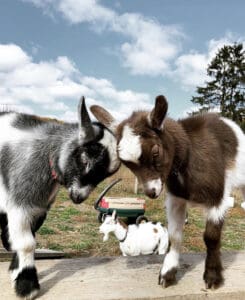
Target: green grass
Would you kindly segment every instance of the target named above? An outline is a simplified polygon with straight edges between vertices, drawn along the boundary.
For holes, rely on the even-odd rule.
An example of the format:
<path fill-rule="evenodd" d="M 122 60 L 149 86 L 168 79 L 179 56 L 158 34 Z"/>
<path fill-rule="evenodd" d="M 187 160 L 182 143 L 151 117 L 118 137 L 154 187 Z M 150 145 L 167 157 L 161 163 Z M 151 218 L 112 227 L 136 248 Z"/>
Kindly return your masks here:
<path fill-rule="evenodd" d="M 55 234 L 55 231 L 46 225 L 44 225 L 39 229 L 38 233 L 41 235 L 46 235 Z"/>
<path fill-rule="evenodd" d="M 49 248 L 55 250 L 63 250 L 68 256 L 83 255 L 101 256 L 106 255 L 121 255 L 118 242 L 112 234 L 107 242 L 103 242 L 103 238 L 99 231 L 99 224 L 97 220 L 98 213 L 93 207 L 94 201 L 105 187 L 113 179 L 110 178 L 100 184 L 85 202 L 79 205 L 74 205 L 69 198 L 66 191 L 62 188 L 58 195 L 56 201 L 51 209 L 45 222 L 38 232 L 37 237 L 38 247 Z M 235 208 L 231 209 L 226 219 L 223 232 L 222 243 L 222 250 L 245 250 L 245 212 L 240 208 L 241 196 L 238 192 L 234 194 L 238 201 L 237 202 Z M 189 211 L 189 222 L 184 229 L 184 237 L 182 251 L 189 252 L 205 251 L 205 247 L 203 241 L 203 232 L 205 228 L 205 218 L 202 210 L 197 208 L 191 208 Z M 164 205 L 164 196 L 158 199 L 152 200 L 146 198 L 142 193 L 136 196 L 146 199 L 146 215 L 149 220 L 161 221 L 166 226 L 166 217 Z M 135 197 L 133 191 L 134 181 L 134 177 L 128 178 L 131 176 L 128 171 L 123 174 L 117 174 L 113 177 L 124 177 L 123 182 L 117 185 L 110 191 L 109 195 L 114 196 L 131 197 Z"/>
<path fill-rule="evenodd" d="M 75 208 L 71 207 L 66 207 L 68 208 L 64 208 L 64 210 L 60 211 L 60 212 L 59 216 L 60 220 L 64 221 L 71 220 L 73 215 L 74 216 L 81 214 L 80 213 L 80 211 Z"/>
<path fill-rule="evenodd" d="M 80 251 L 86 251 L 92 248 L 93 246 L 93 242 L 91 241 L 80 241 L 82 242 L 72 244 L 71 247 L 73 250 Z"/>
<path fill-rule="evenodd" d="M 57 224 L 58 229 L 61 231 L 65 232 L 74 231 L 74 228 L 65 224 L 64 225 L 62 224 Z"/>
<path fill-rule="evenodd" d="M 54 243 L 50 242 L 49 244 L 48 242 L 48 248 L 52 250 L 55 250 L 60 251 L 64 250 L 65 247 L 63 246 L 59 243 Z"/>

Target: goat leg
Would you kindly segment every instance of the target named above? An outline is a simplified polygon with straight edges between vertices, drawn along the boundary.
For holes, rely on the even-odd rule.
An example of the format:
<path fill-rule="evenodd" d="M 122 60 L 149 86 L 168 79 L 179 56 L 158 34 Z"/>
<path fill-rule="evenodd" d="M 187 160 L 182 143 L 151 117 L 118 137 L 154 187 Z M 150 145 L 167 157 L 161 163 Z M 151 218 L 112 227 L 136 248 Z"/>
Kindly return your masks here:
<path fill-rule="evenodd" d="M 179 255 L 181 246 L 183 231 L 183 227 L 185 222 L 186 210 L 186 202 L 184 199 L 176 197 L 170 194 L 169 194 L 166 200 L 166 204 L 168 223 L 168 229 L 170 246 L 169 251 L 166 255 L 163 264 L 162 268 L 161 268 L 158 280 L 158 284 L 162 285 L 166 287 L 173 284 L 176 280 L 176 275 L 179 264 Z"/>
<path fill-rule="evenodd" d="M 205 269 L 203 277 L 204 280 L 206 285 L 206 288 L 211 289 L 209 288 L 214 289 L 219 287 L 223 282 L 222 269 L 223 271 L 220 255 L 220 245 L 221 233 L 223 224 L 223 220 L 219 220 L 221 221 L 219 223 L 215 223 L 209 220 L 208 220 L 206 224 L 206 229 L 204 235 L 204 239 L 207 249 L 207 255 L 205 263 Z"/>

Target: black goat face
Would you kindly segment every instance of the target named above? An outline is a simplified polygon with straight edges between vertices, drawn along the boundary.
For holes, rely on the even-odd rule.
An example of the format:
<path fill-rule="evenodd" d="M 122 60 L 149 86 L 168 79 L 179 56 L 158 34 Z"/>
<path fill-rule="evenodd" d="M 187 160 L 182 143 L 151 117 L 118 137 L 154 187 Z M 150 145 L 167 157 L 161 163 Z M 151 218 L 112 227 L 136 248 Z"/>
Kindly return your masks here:
<path fill-rule="evenodd" d="M 117 152 L 117 142 L 115 137 L 112 132 L 99 123 L 91 123 L 86 107 L 84 98 L 82 98 L 78 107 L 78 117 L 79 121 L 78 126 L 78 137 L 72 139 L 63 149 L 60 160 L 61 170 L 65 187 L 67 188 L 74 203 L 80 203 L 86 199 L 97 184 L 115 172 L 116 172 L 120 165 L 120 161 Z"/>
<path fill-rule="evenodd" d="M 65 172 L 64 177 L 65 184 L 69 191 L 70 197 L 74 203 L 80 203 L 86 199 L 94 188 L 103 180 L 110 175 L 116 171 L 119 165 L 115 166 L 114 169 L 110 170 L 111 161 L 109 151 L 101 144 L 97 142 L 91 142 L 83 146 L 76 148 L 74 152 L 70 156 L 67 162 L 67 167 Z"/>

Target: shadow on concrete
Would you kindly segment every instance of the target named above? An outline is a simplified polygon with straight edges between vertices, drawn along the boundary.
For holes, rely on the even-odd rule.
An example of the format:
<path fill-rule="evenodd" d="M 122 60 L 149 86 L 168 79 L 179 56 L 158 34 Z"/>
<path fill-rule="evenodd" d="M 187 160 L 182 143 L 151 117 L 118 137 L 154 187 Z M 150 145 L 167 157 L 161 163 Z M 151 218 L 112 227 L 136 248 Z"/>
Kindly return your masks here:
<path fill-rule="evenodd" d="M 155 265 L 159 265 L 159 273 L 162 266 L 164 259 L 165 255 L 152 255 L 148 256 L 141 256 L 140 260 L 135 257 L 127 257 L 127 267 L 130 269 L 134 269 L 136 270 L 140 268 L 144 268 L 149 269 L 154 267 L 151 266 Z M 205 253 L 195 254 L 194 252 L 191 260 L 190 261 L 189 256 L 184 255 L 186 254 L 181 254 L 180 259 L 180 267 L 178 270 L 176 277 L 176 282 L 173 284 L 177 284 L 180 279 L 185 276 L 185 274 L 195 268 L 195 266 L 203 262 L 204 264 L 205 257 Z M 158 284 L 158 275 L 156 278 L 156 284 Z"/>
<path fill-rule="evenodd" d="M 204 271 L 206 252 L 200 253 L 193 253 L 191 256 L 190 253 L 181 253 L 180 258 L 180 266 L 177 272 L 175 285 L 189 272 L 196 268 L 197 265 L 202 264 L 203 266 L 202 268 L 203 272 L 198 274 L 202 279 Z M 147 256 L 131 257 L 126 257 L 127 261 L 127 268 L 136 270 L 141 268 L 145 268 L 147 269 L 151 268 L 151 265 L 159 265 L 159 273 L 162 266 L 165 256 L 166 255 L 151 255 Z M 237 256 L 240 252 L 235 252 L 221 251 L 221 257 L 223 265 L 224 271 L 229 268 L 230 265 L 235 261 Z M 156 283 L 158 282 L 158 278 L 156 278 Z M 225 281 L 225 275 L 224 278 Z M 205 288 L 205 283 L 204 286 Z"/>
<path fill-rule="evenodd" d="M 90 269 L 99 265 L 105 265 L 118 258 L 116 257 L 91 257 L 89 258 L 70 259 L 59 261 L 53 266 L 39 273 L 39 277 L 41 286 L 40 296 L 44 295 L 60 281 L 66 278 L 70 277 L 76 273 L 83 270 Z M 163 255 L 144 255 L 146 256 L 128 257 L 121 257 L 122 261 L 125 260 L 125 268 L 130 269 L 134 269 L 136 274 L 140 272 L 144 271 L 144 269 L 152 269 L 152 276 L 155 276 L 156 265 L 159 265 L 159 272 L 162 265 L 164 257 Z M 181 254 L 180 259 L 180 267 L 177 273 L 176 280 L 176 284 L 188 273 L 195 269 L 197 265 L 202 264 L 201 268 L 202 272 L 200 272 L 200 268 L 196 268 L 199 270 L 197 274 L 202 279 L 204 269 L 204 265 L 206 253 L 185 253 Z M 226 252 L 222 251 L 222 260 L 224 269 L 228 269 L 231 264 L 236 260 L 237 255 L 239 255 L 239 252 Z M 156 286 L 158 281 L 158 276 L 156 276 Z M 203 289 L 205 285 L 203 282 Z"/>
<path fill-rule="evenodd" d="M 114 260 L 116 257 L 104 257 L 100 258 L 96 257 L 94 259 L 90 257 L 91 258 L 77 259 L 63 259 L 62 261 L 58 261 L 54 266 L 38 273 L 39 280 L 41 285 L 41 289 L 38 298 L 44 295 L 60 281 L 73 275 L 77 272 L 83 270 L 87 269 L 92 268 L 99 265 L 106 264 Z"/>

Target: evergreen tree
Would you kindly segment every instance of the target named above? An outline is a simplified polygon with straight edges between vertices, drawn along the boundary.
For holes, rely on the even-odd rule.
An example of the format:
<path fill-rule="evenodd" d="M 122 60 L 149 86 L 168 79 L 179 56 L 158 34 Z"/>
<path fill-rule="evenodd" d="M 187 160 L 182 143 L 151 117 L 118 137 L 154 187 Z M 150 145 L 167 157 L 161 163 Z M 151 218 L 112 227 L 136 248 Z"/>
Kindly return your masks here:
<path fill-rule="evenodd" d="M 201 105 L 201 111 L 207 111 L 212 108 L 219 107 L 221 114 L 222 115 L 231 119 L 236 122 L 245 130 L 245 52 L 242 44 L 234 44 L 233 46 L 226 45 L 219 50 L 217 54 L 208 66 L 207 73 L 209 77 L 213 78 L 213 80 L 206 82 L 206 86 L 202 87 L 197 87 L 197 96 L 192 97 L 192 102 Z"/>

